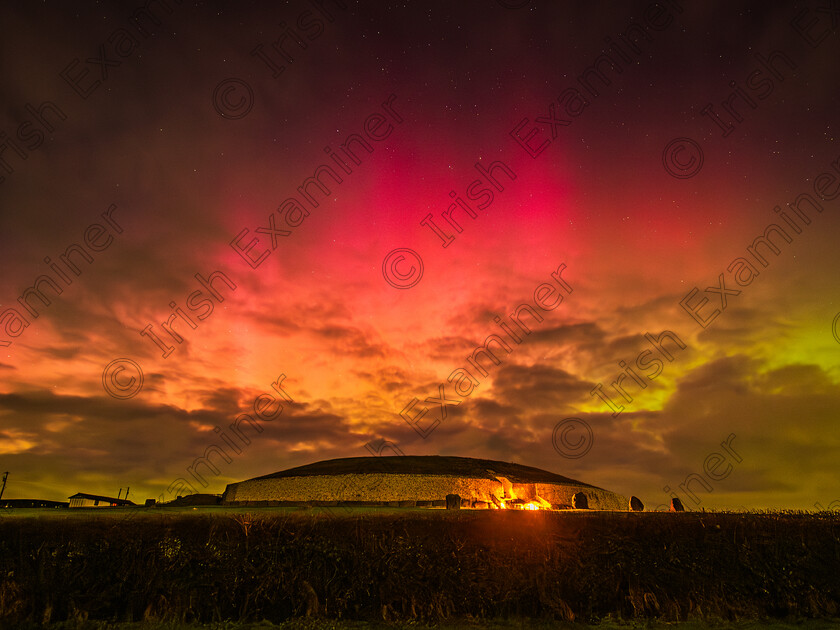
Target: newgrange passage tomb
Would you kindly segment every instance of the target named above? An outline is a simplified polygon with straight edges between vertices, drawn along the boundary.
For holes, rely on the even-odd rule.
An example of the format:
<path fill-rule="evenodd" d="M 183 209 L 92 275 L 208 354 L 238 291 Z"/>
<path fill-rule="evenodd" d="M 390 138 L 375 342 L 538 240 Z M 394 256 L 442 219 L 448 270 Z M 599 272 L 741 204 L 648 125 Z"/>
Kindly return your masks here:
<path fill-rule="evenodd" d="M 322 461 L 227 485 L 223 498 L 224 503 L 231 505 L 272 505 L 437 507 L 453 507 L 453 501 L 458 501 L 458 507 L 481 509 L 569 509 L 586 506 L 590 509 L 617 510 L 627 509 L 628 501 L 623 496 L 598 487 L 544 470 L 509 462 L 449 456 L 389 456 L 343 458 Z"/>

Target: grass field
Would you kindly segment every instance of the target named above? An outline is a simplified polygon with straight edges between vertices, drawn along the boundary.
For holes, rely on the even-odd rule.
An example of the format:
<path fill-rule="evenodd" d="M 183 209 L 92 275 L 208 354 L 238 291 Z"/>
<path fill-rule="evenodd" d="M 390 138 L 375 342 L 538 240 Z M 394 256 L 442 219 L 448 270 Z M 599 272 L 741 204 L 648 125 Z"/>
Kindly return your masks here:
<path fill-rule="evenodd" d="M 215 507 L 136 510 L 7 510 L 0 518 L 0 623 L 5 627 L 141 627 L 293 628 L 425 627 L 433 623 L 441 627 L 548 628 L 571 622 L 609 628 L 678 621 L 699 627 L 760 622 L 819 629 L 840 614 L 840 513 L 688 513 L 460 511 L 414 509 L 236 508 Z"/>
<path fill-rule="evenodd" d="M 792 622 L 773 620 L 732 622 L 695 620 L 683 622 L 635 621 L 606 621 L 592 624 L 576 622 L 564 622 L 523 618 L 522 619 L 490 620 L 457 619 L 431 624 L 419 622 L 397 622 L 345 621 L 310 619 L 296 619 L 276 624 L 267 621 L 259 622 L 221 622 L 205 624 L 167 623 L 153 621 L 121 623 L 88 621 L 51 623 L 46 626 L 25 624 L 21 626 L 15 626 L 15 630 L 25 630 L 46 627 L 50 630 L 369 630 L 455 630 L 459 629 L 522 630 L 551 630 L 556 629 L 579 630 L 792 630 L 832 630 L 840 626 L 840 620 L 799 620 Z"/>

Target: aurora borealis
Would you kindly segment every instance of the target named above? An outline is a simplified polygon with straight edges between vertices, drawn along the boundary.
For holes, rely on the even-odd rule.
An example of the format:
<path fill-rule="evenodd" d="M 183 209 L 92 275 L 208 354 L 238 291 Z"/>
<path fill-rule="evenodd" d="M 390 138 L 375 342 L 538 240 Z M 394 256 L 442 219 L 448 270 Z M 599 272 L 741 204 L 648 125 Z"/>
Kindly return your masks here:
<path fill-rule="evenodd" d="M 5 498 L 63 499 L 78 491 L 112 496 L 129 485 L 134 501 L 195 491 L 220 493 L 228 483 L 323 459 L 393 452 L 466 456 L 523 463 L 641 498 L 651 510 L 677 492 L 688 509 L 840 507 L 840 277 L 837 273 L 840 196 L 838 10 L 833 3 L 688 2 L 555 3 L 538 0 L 380 3 L 331 0 L 227 3 L 154 0 L 148 3 L 3 4 L 0 162 L 0 471 L 11 471 Z"/>

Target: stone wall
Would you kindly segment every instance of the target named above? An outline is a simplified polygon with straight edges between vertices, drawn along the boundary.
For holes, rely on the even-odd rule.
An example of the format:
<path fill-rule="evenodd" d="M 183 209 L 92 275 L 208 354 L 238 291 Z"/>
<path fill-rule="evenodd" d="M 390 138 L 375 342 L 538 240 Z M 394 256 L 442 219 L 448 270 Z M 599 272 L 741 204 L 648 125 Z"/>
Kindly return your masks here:
<path fill-rule="evenodd" d="M 354 502 L 441 501 L 449 494 L 457 494 L 470 501 L 496 503 L 500 500 L 515 498 L 532 501 L 538 496 L 557 507 L 572 508 L 572 495 L 577 492 L 586 492 L 591 509 L 628 509 L 627 499 L 614 493 L 588 486 L 544 483 L 528 484 L 512 483 L 506 479 L 467 478 L 458 476 L 371 473 L 255 479 L 228 485 L 223 500 L 228 503 L 267 501 L 310 502 L 330 502 L 339 501 Z"/>

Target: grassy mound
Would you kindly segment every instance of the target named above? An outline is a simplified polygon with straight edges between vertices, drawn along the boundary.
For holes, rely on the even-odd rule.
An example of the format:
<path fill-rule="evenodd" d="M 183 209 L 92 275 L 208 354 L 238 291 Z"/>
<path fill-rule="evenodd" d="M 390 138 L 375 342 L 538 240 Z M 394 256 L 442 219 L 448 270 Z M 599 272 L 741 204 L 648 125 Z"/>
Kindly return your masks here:
<path fill-rule="evenodd" d="M 392 474 L 445 475 L 486 479 L 494 479 L 498 476 L 503 476 L 516 483 L 563 483 L 594 487 L 588 484 L 541 469 L 509 462 L 453 456 L 435 456 L 352 457 L 326 460 L 262 476 L 256 479 L 264 479 L 320 475 L 359 474 L 377 473 Z"/>

